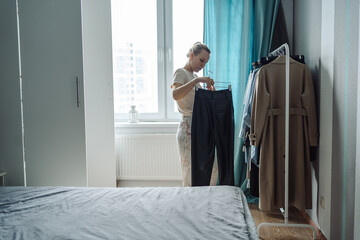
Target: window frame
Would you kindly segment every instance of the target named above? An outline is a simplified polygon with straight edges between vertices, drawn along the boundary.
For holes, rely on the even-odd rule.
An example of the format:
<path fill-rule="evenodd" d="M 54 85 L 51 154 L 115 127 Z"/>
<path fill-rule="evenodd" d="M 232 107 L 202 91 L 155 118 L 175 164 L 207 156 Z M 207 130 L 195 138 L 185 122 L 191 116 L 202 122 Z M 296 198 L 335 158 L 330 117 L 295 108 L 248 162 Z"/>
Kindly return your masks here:
<path fill-rule="evenodd" d="M 157 20 L 157 63 L 158 77 L 157 81 L 158 85 L 158 92 L 157 96 L 158 100 L 158 113 L 143 113 L 139 112 L 138 115 L 140 122 L 172 122 L 181 120 L 181 115 L 174 107 L 175 101 L 173 100 L 171 87 L 174 68 L 173 33 L 173 0 L 156 0 Z M 115 122 L 125 122 L 129 119 L 128 113 L 114 113 Z M 115 91 L 113 95 L 116 95 Z"/>
<path fill-rule="evenodd" d="M 172 10 L 173 10 L 172 0 L 168 1 L 164 0 L 165 4 L 164 8 L 165 16 L 165 23 L 169 23 L 165 25 L 165 47 L 166 51 L 165 58 L 166 62 L 165 63 L 165 77 L 164 81 L 166 82 L 166 87 L 165 91 L 166 95 L 166 114 L 165 118 L 170 121 L 173 120 L 179 120 L 181 116 L 179 112 L 174 109 L 174 105 L 175 101 L 173 100 L 171 87 L 172 83 L 172 79 L 174 70 L 173 41 L 173 14 Z"/>

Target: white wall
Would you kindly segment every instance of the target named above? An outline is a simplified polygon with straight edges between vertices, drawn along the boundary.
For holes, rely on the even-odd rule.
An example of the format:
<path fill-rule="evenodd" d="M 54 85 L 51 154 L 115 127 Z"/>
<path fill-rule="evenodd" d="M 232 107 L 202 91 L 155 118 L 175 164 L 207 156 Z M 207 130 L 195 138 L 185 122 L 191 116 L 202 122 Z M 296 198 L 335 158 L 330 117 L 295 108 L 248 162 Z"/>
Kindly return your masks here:
<path fill-rule="evenodd" d="M 321 75 L 320 110 L 320 126 L 319 163 L 319 187 L 318 202 L 319 204 L 318 220 L 320 228 L 326 237 L 330 237 L 331 223 L 330 225 L 331 215 L 331 184 L 328 184 L 331 182 L 332 162 L 332 144 L 333 112 L 332 108 L 333 98 L 333 86 L 334 64 L 334 21 L 335 7 L 334 0 L 330 0 L 326 4 L 322 4 L 321 9 L 322 14 L 321 21 Z M 321 196 L 324 200 L 324 208 L 320 206 Z"/>
<path fill-rule="evenodd" d="M 312 220 L 318 225 L 320 225 L 318 218 L 318 212 L 326 209 L 326 205 L 330 206 L 325 201 L 325 209 L 321 209 L 318 203 L 321 196 L 328 202 L 330 199 L 330 188 L 324 189 L 328 174 L 330 165 L 328 161 L 324 160 L 330 156 L 325 154 L 332 147 L 331 136 L 329 139 L 326 133 L 332 128 L 332 120 L 323 124 L 324 119 L 331 119 L 331 112 L 325 110 L 332 109 L 331 99 L 332 91 L 330 79 L 323 80 L 321 77 L 324 70 L 324 66 L 321 60 L 322 40 L 321 21 L 322 17 L 321 12 L 321 1 L 303 0 L 305 1 L 294 1 L 294 49 L 293 54 L 301 54 L 305 56 L 305 61 L 311 72 L 315 88 L 315 92 L 317 99 L 317 106 L 320 137 L 319 145 L 312 157 L 315 161 L 312 162 L 311 177 L 312 175 L 312 209 L 307 211 Z M 321 195 L 317 193 L 322 191 Z M 331 57 L 327 60 L 331 61 Z"/>
<path fill-rule="evenodd" d="M 356 228 L 354 221 L 358 215 L 358 201 L 354 195 L 359 187 L 355 188 L 355 178 L 358 174 L 355 170 L 358 163 L 359 151 L 356 147 L 359 134 L 359 118 L 359 107 L 352 103 L 359 102 L 358 96 L 359 52 L 359 1 L 351 0 L 344 2 L 332 0 L 324 1 L 294 0 L 294 38 L 295 48 L 296 54 L 305 54 L 306 62 L 315 78 L 315 84 L 319 100 L 319 116 L 320 138 L 318 158 L 313 164 L 313 187 L 317 188 L 315 192 L 315 209 L 307 212 L 316 222 L 327 239 L 353 239 Z M 324 207 L 319 203 L 322 196 L 324 200 Z M 321 49 L 320 55 L 317 48 Z"/>
<path fill-rule="evenodd" d="M 345 2 L 335 1 L 334 36 L 334 76 L 333 107 L 333 127 L 332 166 L 331 185 L 332 189 L 331 200 L 331 239 L 353 239 L 354 226 L 355 184 L 356 136 L 356 126 L 357 122 L 356 117 L 357 106 L 353 103 L 357 103 L 358 68 L 359 28 L 359 0 L 350 0 Z"/>
<path fill-rule="evenodd" d="M 111 0 L 82 0 L 83 16 L 83 33 L 85 96 L 86 101 L 85 106 L 86 147 L 88 186 L 116 186 L 115 142 L 113 91 L 112 52 L 111 25 Z"/>

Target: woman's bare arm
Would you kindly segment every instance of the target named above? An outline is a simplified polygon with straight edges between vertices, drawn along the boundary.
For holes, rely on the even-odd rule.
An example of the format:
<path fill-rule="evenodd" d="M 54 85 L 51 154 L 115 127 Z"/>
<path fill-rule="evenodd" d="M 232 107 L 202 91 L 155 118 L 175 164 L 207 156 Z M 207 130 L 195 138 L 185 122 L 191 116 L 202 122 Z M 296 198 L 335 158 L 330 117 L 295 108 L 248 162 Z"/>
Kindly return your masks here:
<path fill-rule="evenodd" d="M 173 90 L 172 92 L 174 101 L 175 100 L 179 100 L 186 96 L 190 91 L 190 90 L 194 88 L 197 83 L 202 82 L 207 84 L 207 88 L 210 89 L 214 84 L 214 80 L 208 77 L 197 77 L 185 84 L 183 84 L 177 83 L 173 84 Z"/>

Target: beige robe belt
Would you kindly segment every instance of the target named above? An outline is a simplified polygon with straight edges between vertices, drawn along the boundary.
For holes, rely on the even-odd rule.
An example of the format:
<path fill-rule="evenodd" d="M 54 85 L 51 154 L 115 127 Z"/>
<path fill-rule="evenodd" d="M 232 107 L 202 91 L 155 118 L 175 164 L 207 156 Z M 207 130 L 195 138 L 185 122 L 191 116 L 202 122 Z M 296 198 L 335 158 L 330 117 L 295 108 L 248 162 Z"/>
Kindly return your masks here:
<path fill-rule="evenodd" d="M 289 114 L 292 115 L 298 115 L 307 116 L 306 110 L 302 108 L 290 108 L 289 110 Z M 285 115 L 285 109 L 268 109 L 267 114 L 267 116 L 276 116 Z M 252 144 L 256 139 L 256 138 L 255 134 L 249 134 L 249 139 Z"/>

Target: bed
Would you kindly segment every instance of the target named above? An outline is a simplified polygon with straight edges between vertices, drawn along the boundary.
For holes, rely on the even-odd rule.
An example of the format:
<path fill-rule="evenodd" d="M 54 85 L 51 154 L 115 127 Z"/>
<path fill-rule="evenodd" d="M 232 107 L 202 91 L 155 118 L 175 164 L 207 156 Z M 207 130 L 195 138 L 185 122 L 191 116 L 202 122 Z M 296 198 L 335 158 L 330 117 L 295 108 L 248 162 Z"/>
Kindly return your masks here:
<path fill-rule="evenodd" d="M 0 239 L 105 239 L 149 239 L 153 240 L 164 239 L 230 239 L 258 239 L 256 228 L 244 195 L 240 188 L 228 186 L 211 186 L 209 187 L 165 187 L 143 188 L 104 188 L 82 187 L 0 187 Z"/>

